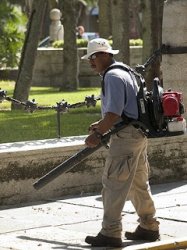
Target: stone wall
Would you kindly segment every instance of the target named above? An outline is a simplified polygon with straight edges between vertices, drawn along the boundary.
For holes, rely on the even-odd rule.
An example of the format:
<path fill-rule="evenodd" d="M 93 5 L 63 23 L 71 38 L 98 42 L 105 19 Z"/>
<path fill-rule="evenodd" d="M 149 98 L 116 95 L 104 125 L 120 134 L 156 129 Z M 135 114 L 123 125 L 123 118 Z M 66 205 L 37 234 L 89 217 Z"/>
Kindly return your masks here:
<path fill-rule="evenodd" d="M 33 187 L 33 183 L 52 169 L 68 158 L 76 153 L 84 147 L 84 143 L 85 135 L 78 137 L 71 137 L 67 138 L 25 142 L 20 142 L 0 144 L 0 205 L 7 204 L 16 204 L 26 202 L 41 200 L 46 200 L 50 198 L 58 198 L 67 195 L 83 194 L 90 192 L 100 192 L 101 188 L 101 178 L 107 150 L 103 147 L 90 156 L 84 161 L 77 166 L 66 173 L 61 175 L 41 189 L 36 191 Z M 163 138 L 149 139 L 148 155 L 151 168 L 150 179 L 150 183 L 154 184 L 159 183 L 163 183 L 187 179 L 187 135 Z"/>
<path fill-rule="evenodd" d="M 49 48 L 38 48 L 36 61 L 35 63 L 32 82 L 32 86 L 60 86 L 63 78 L 63 72 L 62 74 L 63 64 L 63 49 Z M 87 86 L 96 87 L 100 86 L 100 78 L 97 73 L 94 72 L 90 67 L 88 61 L 79 59 L 86 53 L 86 48 L 78 48 L 79 62 L 79 81 L 81 87 Z M 130 61 L 131 67 L 142 63 L 142 47 L 130 47 Z"/>

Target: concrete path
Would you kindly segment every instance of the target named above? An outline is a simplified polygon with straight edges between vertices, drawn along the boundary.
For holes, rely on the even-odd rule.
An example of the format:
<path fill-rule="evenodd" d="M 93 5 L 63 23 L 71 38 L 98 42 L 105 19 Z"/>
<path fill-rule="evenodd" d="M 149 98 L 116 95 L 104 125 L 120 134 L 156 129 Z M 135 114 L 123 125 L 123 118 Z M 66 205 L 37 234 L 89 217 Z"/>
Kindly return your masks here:
<path fill-rule="evenodd" d="M 96 235 L 100 229 L 103 211 L 101 197 L 100 195 L 90 195 L 78 197 L 67 197 L 56 200 L 50 200 L 40 203 L 34 204 L 32 203 L 19 206 L 4 206 L 0 207 L 0 250 L 10 249 L 15 250 L 44 250 L 53 249 L 53 250 L 62 249 L 70 250 L 92 249 L 83 241 L 87 235 Z M 150 243 L 128 241 L 124 239 L 124 246 L 122 249 L 130 250 L 149 249 L 187 249 L 187 181 L 183 181 L 173 183 L 157 185 L 152 186 L 152 190 L 157 210 L 157 215 L 160 221 L 160 225 L 161 241 Z M 123 212 L 123 222 L 124 230 L 134 230 L 137 225 L 137 216 L 129 200 L 125 205 Z M 107 249 L 105 248 L 96 248 L 99 249 Z"/>

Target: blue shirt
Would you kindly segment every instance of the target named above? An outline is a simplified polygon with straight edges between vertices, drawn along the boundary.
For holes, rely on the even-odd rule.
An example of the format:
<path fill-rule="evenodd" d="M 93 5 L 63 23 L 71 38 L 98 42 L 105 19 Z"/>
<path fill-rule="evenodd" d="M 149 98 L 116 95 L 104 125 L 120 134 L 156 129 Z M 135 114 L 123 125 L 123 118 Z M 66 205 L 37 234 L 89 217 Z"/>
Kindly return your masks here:
<path fill-rule="evenodd" d="M 126 71 L 122 69 L 111 69 L 105 74 L 104 81 L 104 93 L 106 94 L 101 93 L 101 107 L 102 117 L 104 117 L 107 112 L 111 112 L 116 114 L 120 116 L 121 116 L 123 112 L 127 117 L 131 118 L 136 119 L 138 118 L 138 114 L 137 97 L 138 87 L 136 79 L 133 74 Z M 115 63 L 111 65 L 119 64 L 118 65 L 123 63 L 115 62 Z"/>

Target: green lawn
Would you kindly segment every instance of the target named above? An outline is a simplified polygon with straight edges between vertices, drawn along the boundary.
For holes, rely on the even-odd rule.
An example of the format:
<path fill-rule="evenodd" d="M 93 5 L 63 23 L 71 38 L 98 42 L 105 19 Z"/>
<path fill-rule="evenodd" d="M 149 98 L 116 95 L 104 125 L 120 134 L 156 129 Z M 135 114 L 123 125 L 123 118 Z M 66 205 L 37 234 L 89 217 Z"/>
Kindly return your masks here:
<path fill-rule="evenodd" d="M 32 113 L 22 110 L 10 111 L 10 102 L 6 100 L 0 103 L 0 143 L 20 141 L 36 140 L 54 138 L 58 137 L 57 113 L 54 109 L 50 110 L 37 110 Z M 88 128 L 89 124 L 99 119 L 100 119 L 100 101 L 97 101 L 96 107 L 91 107 L 87 108 L 86 106 L 77 108 L 69 108 L 67 113 L 61 113 L 60 118 L 61 128 L 61 137 L 81 135 L 84 135 L 88 133 Z M 56 106 L 56 102 L 60 102 L 63 100 L 69 104 L 72 104 L 84 101 L 86 96 L 91 96 L 93 93 L 95 97 L 99 96 L 100 90 L 99 88 L 82 88 L 77 91 L 71 92 L 59 92 L 58 88 L 38 87 L 32 87 L 30 93 L 29 100 L 35 99 L 38 106 Z M 7 96 L 12 97 L 14 86 L 14 82 L 6 82 L 0 81 L 0 88 L 7 91 Z"/>

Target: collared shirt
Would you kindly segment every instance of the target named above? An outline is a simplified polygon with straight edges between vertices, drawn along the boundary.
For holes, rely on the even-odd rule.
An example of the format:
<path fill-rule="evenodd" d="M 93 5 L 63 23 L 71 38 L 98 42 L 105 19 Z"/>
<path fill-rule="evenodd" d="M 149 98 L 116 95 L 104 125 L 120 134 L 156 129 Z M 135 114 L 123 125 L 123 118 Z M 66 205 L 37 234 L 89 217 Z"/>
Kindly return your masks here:
<path fill-rule="evenodd" d="M 138 86 L 136 80 L 136 79 L 133 74 L 126 71 L 122 69 L 114 68 L 116 69 L 112 69 L 107 72 L 104 78 L 104 93 L 106 94 L 101 93 L 101 107 L 102 117 L 104 117 L 107 112 L 111 112 L 116 114 L 120 116 L 121 116 L 123 112 L 127 117 L 135 119 L 139 118 L 138 117 L 138 113 L 137 98 Z M 118 65 L 122 63 L 117 62 L 113 62 L 115 63 L 111 65 L 119 64 Z"/>

